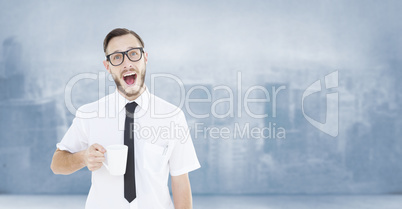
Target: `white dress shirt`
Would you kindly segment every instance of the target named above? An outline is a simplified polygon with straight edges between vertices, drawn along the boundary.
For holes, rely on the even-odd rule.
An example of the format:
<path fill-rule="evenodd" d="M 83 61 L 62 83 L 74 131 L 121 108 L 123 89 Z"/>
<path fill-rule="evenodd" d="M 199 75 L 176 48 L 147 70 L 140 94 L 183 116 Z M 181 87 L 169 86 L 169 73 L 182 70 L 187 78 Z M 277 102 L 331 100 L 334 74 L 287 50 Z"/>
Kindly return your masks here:
<path fill-rule="evenodd" d="M 92 173 L 92 182 L 85 209 L 174 209 L 168 187 L 168 175 L 177 176 L 190 172 L 200 167 L 195 151 L 184 114 L 179 108 L 149 93 L 148 88 L 135 100 L 138 105 L 135 110 L 134 121 L 135 170 L 136 192 L 137 196 L 133 202 L 129 203 L 124 197 L 124 176 L 112 176 L 104 166 Z M 95 102 L 83 106 L 78 109 L 72 124 L 61 141 L 57 146 L 60 150 L 65 150 L 74 153 L 84 150 L 96 142 L 104 147 L 114 144 L 124 144 L 125 105 L 128 101 L 121 95 L 117 91 Z"/>

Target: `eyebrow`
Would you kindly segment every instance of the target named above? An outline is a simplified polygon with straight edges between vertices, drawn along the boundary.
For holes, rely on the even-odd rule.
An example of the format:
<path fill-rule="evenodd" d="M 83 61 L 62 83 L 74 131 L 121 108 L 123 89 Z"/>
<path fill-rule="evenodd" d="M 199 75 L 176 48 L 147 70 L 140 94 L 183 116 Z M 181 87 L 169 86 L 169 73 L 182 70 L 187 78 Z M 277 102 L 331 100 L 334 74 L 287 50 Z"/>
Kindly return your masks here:
<path fill-rule="evenodd" d="M 143 48 L 140 46 L 136 47 L 128 47 L 125 51 L 136 48 Z M 118 52 L 124 52 L 122 51 L 116 50 L 113 52 L 109 54 L 112 54 Z"/>

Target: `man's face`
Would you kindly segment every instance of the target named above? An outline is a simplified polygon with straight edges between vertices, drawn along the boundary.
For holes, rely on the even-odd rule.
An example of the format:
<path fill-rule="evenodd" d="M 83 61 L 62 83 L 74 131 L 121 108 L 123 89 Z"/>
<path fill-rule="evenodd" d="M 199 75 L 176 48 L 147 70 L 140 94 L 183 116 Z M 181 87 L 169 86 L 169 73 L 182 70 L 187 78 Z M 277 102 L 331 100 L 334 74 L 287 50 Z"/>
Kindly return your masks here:
<path fill-rule="evenodd" d="M 146 68 L 147 58 L 148 54 L 144 52 L 141 59 L 135 62 L 131 62 L 125 54 L 123 64 L 116 66 L 111 65 L 109 61 L 105 60 L 103 63 L 105 67 L 112 76 L 116 84 L 118 90 L 129 100 L 133 100 L 137 98 L 145 89 L 144 82 L 146 72 Z M 106 55 L 111 54 L 115 52 L 124 52 L 132 48 L 141 47 L 140 43 L 136 37 L 130 34 L 121 36 L 115 37 L 110 40 L 106 50 Z"/>

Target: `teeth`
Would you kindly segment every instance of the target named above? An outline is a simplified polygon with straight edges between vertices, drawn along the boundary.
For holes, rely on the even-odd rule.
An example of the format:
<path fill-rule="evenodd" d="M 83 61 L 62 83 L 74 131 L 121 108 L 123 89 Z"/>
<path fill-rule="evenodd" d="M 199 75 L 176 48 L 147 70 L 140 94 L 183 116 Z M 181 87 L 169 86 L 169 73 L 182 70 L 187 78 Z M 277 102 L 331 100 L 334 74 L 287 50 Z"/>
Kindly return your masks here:
<path fill-rule="evenodd" d="M 135 75 L 137 73 L 130 73 L 125 75 L 124 76 L 124 77 L 131 76 L 131 75 Z"/>

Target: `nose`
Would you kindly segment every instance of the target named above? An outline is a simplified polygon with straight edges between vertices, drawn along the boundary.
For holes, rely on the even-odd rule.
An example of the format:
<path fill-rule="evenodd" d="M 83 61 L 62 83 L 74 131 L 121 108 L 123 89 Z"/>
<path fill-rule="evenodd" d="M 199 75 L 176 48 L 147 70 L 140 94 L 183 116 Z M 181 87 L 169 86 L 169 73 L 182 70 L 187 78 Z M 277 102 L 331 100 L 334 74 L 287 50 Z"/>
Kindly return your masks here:
<path fill-rule="evenodd" d="M 128 57 L 128 56 L 127 54 L 123 55 L 125 56 L 122 64 L 125 69 L 127 68 L 129 69 L 133 67 L 132 62 Z"/>

